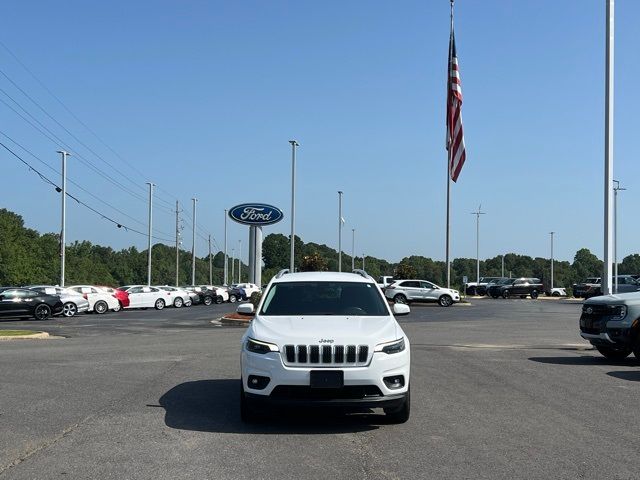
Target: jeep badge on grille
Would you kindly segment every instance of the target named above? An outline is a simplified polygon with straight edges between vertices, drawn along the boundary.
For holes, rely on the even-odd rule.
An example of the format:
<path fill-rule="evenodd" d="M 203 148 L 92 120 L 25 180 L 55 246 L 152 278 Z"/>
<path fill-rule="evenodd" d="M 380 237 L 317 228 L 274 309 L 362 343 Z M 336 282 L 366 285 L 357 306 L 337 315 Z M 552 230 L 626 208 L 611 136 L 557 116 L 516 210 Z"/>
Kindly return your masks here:
<path fill-rule="evenodd" d="M 321 339 L 320 338 L 319 343 L 324 344 L 330 344 L 334 343 L 334 340 L 332 339 Z"/>

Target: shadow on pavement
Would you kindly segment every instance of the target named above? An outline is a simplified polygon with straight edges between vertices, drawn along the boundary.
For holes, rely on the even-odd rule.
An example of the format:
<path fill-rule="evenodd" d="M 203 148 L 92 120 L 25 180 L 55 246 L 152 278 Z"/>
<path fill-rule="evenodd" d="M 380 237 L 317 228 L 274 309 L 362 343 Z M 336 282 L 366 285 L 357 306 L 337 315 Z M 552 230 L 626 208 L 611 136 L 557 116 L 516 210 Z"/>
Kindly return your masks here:
<path fill-rule="evenodd" d="M 640 382 L 640 371 L 615 371 L 611 372 L 608 372 L 607 375 L 620 379 L 629 381 L 633 381 Z"/>
<path fill-rule="evenodd" d="M 176 429 L 207 432 L 280 434 L 284 433 L 301 434 L 324 434 L 349 433 L 373 430 L 386 422 L 384 414 L 346 414 L 338 411 L 322 410 L 278 411 L 256 423 L 246 424 L 240 420 L 239 399 L 240 382 L 236 379 L 217 379 L 215 380 L 201 380 L 182 383 L 170 389 L 159 400 L 159 405 L 165 409 L 165 423 L 168 427 Z"/>
<path fill-rule="evenodd" d="M 639 363 L 633 357 L 623 360 L 609 360 L 601 356 L 588 356 L 585 355 L 581 356 L 569 356 L 537 357 L 530 357 L 528 360 L 540 363 L 562 365 L 607 365 L 616 366 L 633 365 Z"/>

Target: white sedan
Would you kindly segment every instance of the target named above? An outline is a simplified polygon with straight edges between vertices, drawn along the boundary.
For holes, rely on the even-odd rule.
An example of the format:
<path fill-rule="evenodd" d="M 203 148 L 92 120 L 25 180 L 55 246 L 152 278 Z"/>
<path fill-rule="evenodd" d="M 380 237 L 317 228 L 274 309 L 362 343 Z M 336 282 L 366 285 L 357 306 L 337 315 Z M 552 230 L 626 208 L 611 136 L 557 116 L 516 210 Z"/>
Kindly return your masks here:
<path fill-rule="evenodd" d="M 89 312 L 94 312 L 98 314 L 103 314 L 110 310 L 117 312 L 121 309 L 121 305 L 115 296 L 103 290 L 103 289 L 88 285 L 78 285 L 76 286 L 66 287 L 82 295 L 89 303 Z"/>
<path fill-rule="evenodd" d="M 157 286 L 160 290 L 164 291 L 166 296 L 166 305 L 172 305 L 176 308 L 180 308 L 184 306 L 188 307 L 192 305 L 192 300 L 189 293 L 185 290 L 170 286 Z"/>
<path fill-rule="evenodd" d="M 141 285 L 135 285 L 133 286 L 128 286 L 118 287 L 119 290 L 127 292 L 129 296 L 130 303 L 127 309 L 142 308 L 154 308 L 158 310 L 162 309 L 167 305 L 165 292 L 156 287 L 145 286 Z"/>

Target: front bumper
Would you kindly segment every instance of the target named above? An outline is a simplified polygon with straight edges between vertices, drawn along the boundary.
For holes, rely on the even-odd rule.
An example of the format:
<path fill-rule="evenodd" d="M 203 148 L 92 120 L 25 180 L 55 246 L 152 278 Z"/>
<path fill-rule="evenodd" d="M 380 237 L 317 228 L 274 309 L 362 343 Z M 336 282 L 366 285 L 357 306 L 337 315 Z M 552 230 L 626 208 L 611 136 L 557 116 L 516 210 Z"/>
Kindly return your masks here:
<path fill-rule="evenodd" d="M 259 354 L 243 350 L 241 356 L 241 364 L 243 388 L 248 398 L 264 400 L 274 404 L 323 405 L 341 406 L 378 407 L 390 408 L 402 404 L 409 388 L 410 366 L 410 351 L 408 345 L 406 349 L 400 353 L 390 354 L 379 352 L 373 353 L 368 364 L 359 366 L 338 366 L 319 363 L 290 366 L 285 365 L 279 352 Z M 344 387 L 376 386 L 381 395 L 358 398 L 309 398 L 305 395 L 298 398 L 291 394 L 286 398 L 271 396 L 277 386 L 290 387 L 310 387 L 310 374 L 311 370 L 340 370 L 344 372 Z M 269 382 L 264 389 L 258 390 L 250 387 L 247 380 L 250 375 L 269 377 Z M 399 388 L 389 389 L 383 379 L 401 374 L 404 378 L 404 385 Z"/>
<path fill-rule="evenodd" d="M 258 407 L 262 406 L 278 408 L 285 407 L 306 407 L 304 408 L 323 407 L 353 409 L 381 408 L 396 409 L 400 408 L 406 400 L 408 392 L 396 394 L 376 397 L 371 397 L 348 399 L 315 399 L 288 397 L 288 398 L 266 396 L 249 393 L 245 393 L 245 397 L 253 406 Z"/>

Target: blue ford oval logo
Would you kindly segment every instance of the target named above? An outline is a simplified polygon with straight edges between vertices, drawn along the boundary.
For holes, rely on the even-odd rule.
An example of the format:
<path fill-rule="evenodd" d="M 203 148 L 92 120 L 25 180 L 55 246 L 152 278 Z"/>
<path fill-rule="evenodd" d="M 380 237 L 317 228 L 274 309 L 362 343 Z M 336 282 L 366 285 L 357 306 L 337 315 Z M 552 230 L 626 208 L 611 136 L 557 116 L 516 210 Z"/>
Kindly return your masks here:
<path fill-rule="evenodd" d="M 266 204 L 250 203 L 238 205 L 230 209 L 229 214 L 230 218 L 239 223 L 249 225 L 262 226 L 274 224 L 280 221 L 284 216 L 282 211 L 276 207 Z"/>

